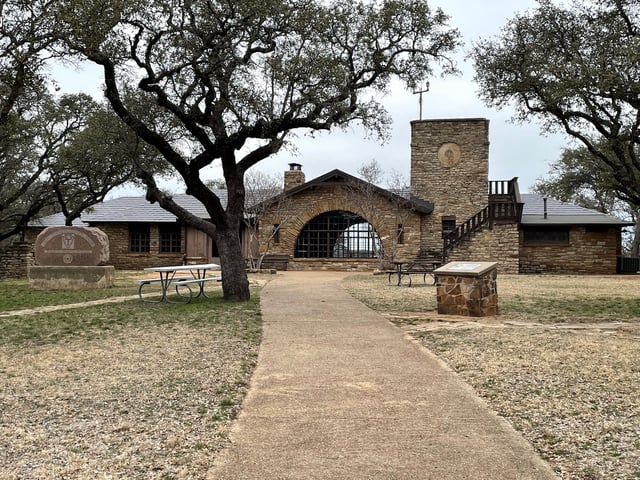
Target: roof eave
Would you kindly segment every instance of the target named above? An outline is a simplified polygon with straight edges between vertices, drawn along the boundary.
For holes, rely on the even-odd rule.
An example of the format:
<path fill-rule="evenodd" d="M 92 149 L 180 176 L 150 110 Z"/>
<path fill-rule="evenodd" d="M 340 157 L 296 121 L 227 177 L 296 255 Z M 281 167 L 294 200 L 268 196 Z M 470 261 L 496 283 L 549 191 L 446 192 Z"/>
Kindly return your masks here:
<path fill-rule="evenodd" d="M 625 221 L 612 217 L 604 215 L 575 215 L 571 216 L 563 215 L 547 215 L 547 216 L 536 214 L 522 214 L 521 224 L 526 226 L 529 225 L 533 226 L 556 225 L 610 226 L 614 227 L 633 226 L 634 222 Z"/>

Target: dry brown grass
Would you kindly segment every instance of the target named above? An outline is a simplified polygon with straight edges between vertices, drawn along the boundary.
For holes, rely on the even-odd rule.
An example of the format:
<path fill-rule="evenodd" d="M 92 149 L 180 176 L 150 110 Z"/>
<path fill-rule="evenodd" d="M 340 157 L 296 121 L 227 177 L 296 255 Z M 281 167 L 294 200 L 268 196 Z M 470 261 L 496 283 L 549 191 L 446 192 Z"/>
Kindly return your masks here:
<path fill-rule="evenodd" d="M 237 412 L 256 358 L 260 332 L 256 305 L 215 308 L 215 299 L 202 304 L 148 306 L 135 302 L 0 319 L 0 479 L 158 479 L 201 478 L 211 465 L 217 451 L 225 445 L 227 431 Z M 349 276 L 344 286 L 444 359 L 502 415 L 509 419 L 551 464 L 563 479 L 598 480 L 640 480 L 640 277 L 498 276 L 501 316 L 474 321 L 436 314 L 435 287 L 416 284 L 412 288 L 389 285 L 385 276 Z"/>
<path fill-rule="evenodd" d="M 225 446 L 230 425 L 238 412 L 256 361 L 261 333 L 258 301 L 230 304 L 222 301 L 221 294 L 214 291 L 211 299 L 200 299 L 190 305 L 142 304 L 139 300 L 19 316 L 6 314 L 0 321 L 0 429 L 0 478 L 4 480 L 97 479 L 177 479 L 204 478 L 219 450 Z"/>
<path fill-rule="evenodd" d="M 639 480 L 640 474 L 640 278 L 633 276 L 590 277 L 546 276 L 515 276 L 503 275 L 498 277 L 500 316 L 481 319 L 437 315 L 435 288 L 422 285 L 410 288 L 388 285 L 386 277 L 351 277 L 345 281 L 346 288 L 373 308 L 380 311 L 447 362 L 464 379 L 501 415 L 507 418 L 549 462 L 563 480 Z"/>

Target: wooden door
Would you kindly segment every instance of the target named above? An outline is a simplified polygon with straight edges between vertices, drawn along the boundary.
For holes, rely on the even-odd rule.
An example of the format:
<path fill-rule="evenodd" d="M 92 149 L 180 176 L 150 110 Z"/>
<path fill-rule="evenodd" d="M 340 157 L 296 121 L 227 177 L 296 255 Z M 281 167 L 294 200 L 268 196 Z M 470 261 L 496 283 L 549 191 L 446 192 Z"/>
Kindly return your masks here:
<path fill-rule="evenodd" d="M 199 230 L 187 227 L 185 233 L 186 237 L 185 241 L 186 249 L 186 255 L 187 263 L 206 263 L 211 262 L 211 247 L 212 243 L 207 234 Z"/>

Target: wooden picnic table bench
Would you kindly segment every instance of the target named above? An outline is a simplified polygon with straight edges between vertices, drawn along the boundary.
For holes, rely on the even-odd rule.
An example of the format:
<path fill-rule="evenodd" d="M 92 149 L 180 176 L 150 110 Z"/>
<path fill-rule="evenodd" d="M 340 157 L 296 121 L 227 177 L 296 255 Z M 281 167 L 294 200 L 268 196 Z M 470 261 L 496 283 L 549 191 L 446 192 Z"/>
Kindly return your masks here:
<path fill-rule="evenodd" d="M 192 300 L 194 291 L 189 286 L 193 284 L 197 284 L 199 288 L 196 296 L 207 296 L 204 287 L 205 283 L 212 281 L 221 281 L 222 277 L 218 276 L 212 277 L 207 277 L 207 272 L 211 270 L 220 270 L 220 266 L 216 264 L 196 264 L 194 265 L 183 265 L 156 267 L 145 268 L 144 270 L 158 273 L 160 278 L 152 279 L 145 279 L 139 280 L 139 296 L 142 301 L 149 302 L 188 303 Z M 158 282 L 160 283 L 162 293 L 160 299 L 147 299 L 143 297 L 143 287 Z M 178 302 L 169 298 L 168 291 L 171 285 L 175 286 Z M 190 276 L 182 276 L 185 274 L 176 275 L 177 272 L 184 272 L 189 271 Z M 182 287 L 187 288 L 188 294 L 182 294 L 180 290 Z"/>
<path fill-rule="evenodd" d="M 397 276 L 397 285 L 400 286 L 402 282 L 402 277 L 408 277 L 410 287 L 412 284 L 412 279 L 411 275 L 423 275 L 423 283 L 427 283 L 426 280 L 427 275 L 431 276 L 432 280 L 432 285 L 435 284 L 434 270 L 443 264 L 441 261 L 436 260 L 414 259 L 416 260 L 404 261 L 397 261 L 393 262 L 395 269 L 388 272 L 388 279 L 390 284 L 392 276 Z"/>

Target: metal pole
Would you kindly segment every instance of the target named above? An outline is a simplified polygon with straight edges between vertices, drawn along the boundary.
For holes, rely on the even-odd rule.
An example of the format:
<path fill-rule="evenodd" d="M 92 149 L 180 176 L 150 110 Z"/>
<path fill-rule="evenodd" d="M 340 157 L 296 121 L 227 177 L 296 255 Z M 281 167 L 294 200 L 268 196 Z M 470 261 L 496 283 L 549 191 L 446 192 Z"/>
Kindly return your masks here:
<path fill-rule="evenodd" d="M 422 120 L 422 115 L 423 97 L 423 93 L 428 92 L 429 90 L 429 82 L 427 82 L 425 88 L 417 91 L 412 92 L 415 94 L 419 94 L 419 119 Z"/>

